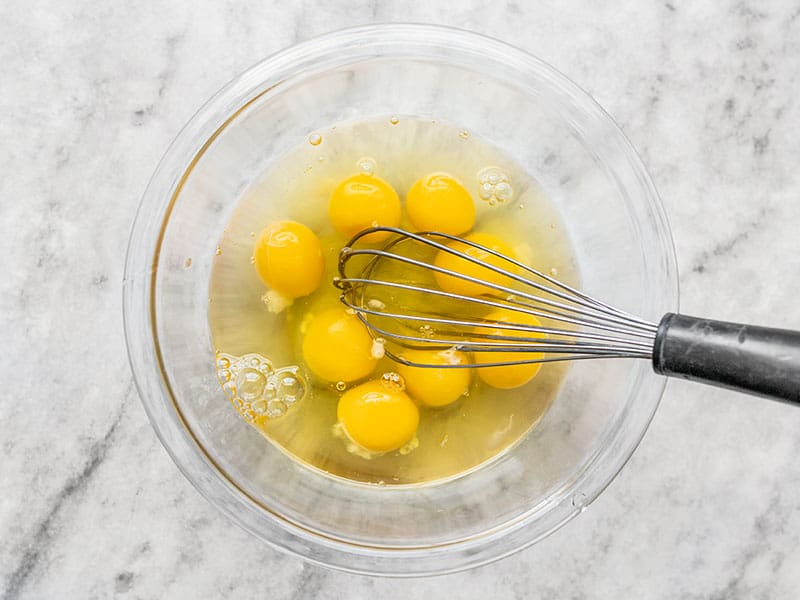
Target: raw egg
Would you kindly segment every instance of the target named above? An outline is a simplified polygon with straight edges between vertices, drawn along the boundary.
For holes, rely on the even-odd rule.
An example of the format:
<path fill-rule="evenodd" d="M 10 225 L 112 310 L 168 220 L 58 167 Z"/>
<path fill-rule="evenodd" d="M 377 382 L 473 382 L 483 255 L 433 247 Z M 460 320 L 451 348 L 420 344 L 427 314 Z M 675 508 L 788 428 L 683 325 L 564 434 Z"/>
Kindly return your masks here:
<path fill-rule="evenodd" d="M 469 193 L 460 182 L 449 174 L 436 172 L 419 179 L 410 189 L 406 197 L 406 211 L 413 226 L 419 230 L 428 231 L 437 231 L 454 235 L 466 234 L 473 226 L 475 221 L 475 206 Z"/>
<path fill-rule="evenodd" d="M 349 238 L 364 229 L 375 226 L 384 226 L 397 227 L 401 222 L 401 206 L 399 198 L 392 186 L 378 176 L 367 173 L 359 173 L 344 180 L 335 188 L 331 196 L 328 207 L 330 220 L 338 231 Z M 389 234 L 385 232 L 376 232 L 367 237 L 369 242 L 378 242 L 384 240 Z"/>
<path fill-rule="evenodd" d="M 400 449 L 414 438 L 419 420 L 418 408 L 405 392 L 385 386 L 379 381 L 369 381 L 348 391 L 340 398 L 337 409 L 337 417 L 347 436 L 357 445 L 371 452 L 382 453 Z"/>
<path fill-rule="evenodd" d="M 270 288 L 285 298 L 292 299 L 306 296 L 316 290 L 320 283 L 324 268 L 323 255 L 318 237 L 305 225 L 292 221 L 279 221 L 271 224 L 262 230 L 255 243 L 253 254 L 255 269 L 261 280 Z"/>
<path fill-rule="evenodd" d="M 366 327 L 355 314 L 350 313 L 344 308 L 339 307 L 326 310 L 312 317 L 303 339 L 302 351 L 305 362 L 311 371 L 321 379 L 331 382 L 352 382 L 368 376 L 377 364 L 377 358 L 372 354 L 373 341 Z"/>
<path fill-rule="evenodd" d="M 399 364 L 397 370 L 405 382 L 406 390 L 412 398 L 427 406 L 434 407 L 446 406 L 454 402 L 468 390 L 470 381 L 470 369 L 463 367 L 415 367 Z M 440 365 L 467 365 L 469 361 L 464 353 L 453 350 L 408 350 L 403 352 L 402 358 L 414 363 Z"/>
<path fill-rule="evenodd" d="M 437 254 L 434 262 L 435 266 L 491 283 L 508 287 L 514 282 L 506 276 L 441 249 Z M 451 275 L 435 272 L 436 283 L 445 291 L 466 296 L 478 296 L 486 294 L 503 294 L 492 288 Z M 514 273 L 516 270 L 513 264 L 485 250 L 460 241 L 448 244 L 449 248 L 462 253 L 479 261 Z M 473 233 L 463 239 L 479 244 L 512 259 L 516 259 L 515 253 L 511 247 L 498 237 L 485 233 Z"/>
<path fill-rule="evenodd" d="M 527 383 L 534 378 L 541 368 L 541 363 L 526 364 L 492 367 L 477 368 L 478 376 L 487 384 L 495 388 L 504 389 L 511 389 L 519 387 Z M 475 364 L 506 361 L 525 360 L 537 360 L 544 357 L 544 353 L 539 352 L 519 353 L 476 352 L 475 357 Z M 485 319 L 505 323 L 518 323 L 535 327 L 542 327 L 541 321 L 532 315 L 506 310 L 499 310 L 489 314 Z M 483 335 L 496 336 L 526 337 L 540 339 L 545 339 L 549 336 L 543 332 L 525 331 L 520 331 L 498 328 L 494 329 L 482 328 L 479 332 Z"/>

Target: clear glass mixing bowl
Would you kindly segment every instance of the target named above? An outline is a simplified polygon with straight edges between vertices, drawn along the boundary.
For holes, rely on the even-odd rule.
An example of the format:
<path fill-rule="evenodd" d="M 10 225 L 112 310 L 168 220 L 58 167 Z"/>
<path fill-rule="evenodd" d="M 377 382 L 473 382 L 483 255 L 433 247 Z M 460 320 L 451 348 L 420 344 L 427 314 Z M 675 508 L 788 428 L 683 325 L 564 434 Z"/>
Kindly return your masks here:
<path fill-rule="evenodd" d="M 583 510 L 614 478 L 639 443 L 657 407 L 664 385 L 645 360 L 582 361 L 572 366 L 557 399 L 536 428 L 501 457 L 463 477 L 441 483 L 399 488 L 360 485 L 324 476 L 284 455 L 237 415 L 219 388 L 207 317 L 208 287 L 214 250 L 240 195 L 281 155 L 313 132 L 337 122 L 380 115 L 408 115 L 449 121 L 486 138 L 529 170 L 559 209 L 572 240 L 585 292 L 653 321 L 678 306 L 676 268 L 669 230 L 658 196 L 639 158 L 611 118 L 584 92 L 545 63 L 509 45 L 475 34 L 436 26 L 384 25 L 350 29 L 321 37 L 273 55 L 232 81 L 201 109 L 176 138 L 159 165 L 142 200 L 131 235 L 124 281 L 125 328 L 130 360 L 141 398 L 155 431 L 180 469 L 205 497 L 239 525 L 270 544 L 314 562 L 349 571 L 397 576 L 442 573 L 486 563 L 537 542 Z"/>

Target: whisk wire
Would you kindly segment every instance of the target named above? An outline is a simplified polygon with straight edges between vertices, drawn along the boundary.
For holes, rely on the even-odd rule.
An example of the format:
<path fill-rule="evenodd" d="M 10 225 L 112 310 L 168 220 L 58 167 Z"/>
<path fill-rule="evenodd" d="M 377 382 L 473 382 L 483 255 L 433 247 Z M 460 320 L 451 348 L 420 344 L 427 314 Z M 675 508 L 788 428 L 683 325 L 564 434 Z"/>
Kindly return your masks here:
<path fill-rule="evenodd" d="M 651 323 L 608 305 L 534 268 L 477 243 L 440 232 L 414 233 L 391 227 L 372 227 L 357 234 L 339 256 L 339 276 L 335 282 L 342 290 L 342 302 L 354 311 L 375 337 L 380 337 L 389 345 L 385 350 L 386 355 L 400 363 L 411 366 L 430 367 L 434 365 L 409 361 L 403 356 L 402 348 L 448 348 L 469 353 L 476 361 L 464 364 L 436 365 L 457 368 L 504 366 L 606 357 L 650 357 L 657 326 Z M 452 277 L 493 290 L 491 294 L 478 297 L 446 291 L 419 281 L 408 283 L 374 276 L 377 268 L 390 260 L 401 265 Z M 398 251 L 403 243 L 416 243 L 463 259 L 537 292 L 514 288 L 440 266 Z M 453 312 L 460 305 L 503 309 L 565 324 L 576 329 L 501 321 Z M 423 308 L 408 312 L 387 309 L 383 302 L 373 307 L 366 294 L 373 289 L 410 294 L 422 302 Z M 468 245 L 499 258 L 518 272 L 483 261 L 439 240 Z M 353 247 L 361 238 L 377 231 L 392 233 L 394 237 L 381 248 Z M 347 266 L 358 256 L 367 258 L 368 262 L 355 277 L 347 277 Z M 455 302 L 441 313 L 431 301 L 434 297 Z M 501 353 L 515 354 L 514 360 L 492 360 L 487 357 Z M 529 277 L 542 279 L 544 284 Z"/>

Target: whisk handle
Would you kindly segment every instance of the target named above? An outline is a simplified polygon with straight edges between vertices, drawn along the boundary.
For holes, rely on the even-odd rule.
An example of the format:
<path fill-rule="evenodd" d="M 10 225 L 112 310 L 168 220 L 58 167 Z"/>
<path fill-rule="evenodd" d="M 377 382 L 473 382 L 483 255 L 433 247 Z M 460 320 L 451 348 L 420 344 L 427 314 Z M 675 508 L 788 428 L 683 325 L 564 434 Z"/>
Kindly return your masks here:
<path fill-rule="evenodd" d="M 653 368 L 657 373 L 752 393 L 800 405 L 800 332 L 704 319 L 669 312 L 661 319 L 654 343 Z"/>

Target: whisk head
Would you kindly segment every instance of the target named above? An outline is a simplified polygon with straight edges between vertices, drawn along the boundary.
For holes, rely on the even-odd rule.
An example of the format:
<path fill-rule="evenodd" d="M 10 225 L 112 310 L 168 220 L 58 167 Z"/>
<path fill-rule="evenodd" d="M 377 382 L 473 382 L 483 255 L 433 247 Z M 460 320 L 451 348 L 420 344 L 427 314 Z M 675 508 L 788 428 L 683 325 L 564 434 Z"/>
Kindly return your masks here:
<path fill-rule="evenodd" d="M 657 326 L 597 300 L 550 276 L 513 258 L 470 240 L 438 232 L 411 232 L 391 227 L 372 227 L 357 234 L 339 254 L 339 275 L 334 282 L 342 291 L 341 300 L 359 316 L 374 338 L 383 340 L 385 354 L 399 363 L 417 367 L 456 368 L 491 367 L 583 359 L 620 357 L 651 358 Z M 430 364 L 404 358 L 404 350 L 453 350 L 470 354 L 472 361 L 455 361 L 451 364 Z M 379 247 L 369 244 L 369 235 L 376 232 L 387 232 L 392 236 Z"/>

